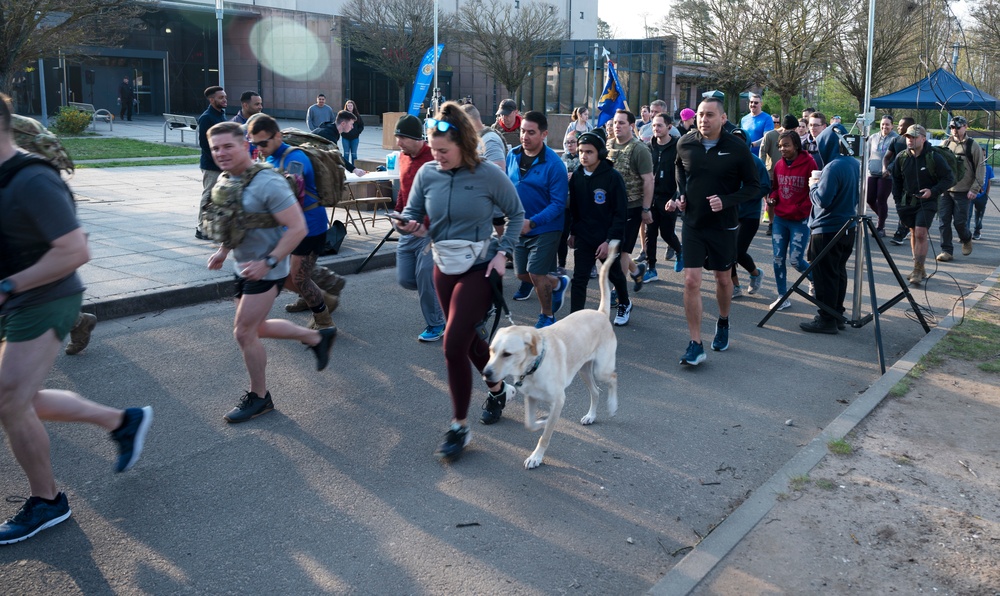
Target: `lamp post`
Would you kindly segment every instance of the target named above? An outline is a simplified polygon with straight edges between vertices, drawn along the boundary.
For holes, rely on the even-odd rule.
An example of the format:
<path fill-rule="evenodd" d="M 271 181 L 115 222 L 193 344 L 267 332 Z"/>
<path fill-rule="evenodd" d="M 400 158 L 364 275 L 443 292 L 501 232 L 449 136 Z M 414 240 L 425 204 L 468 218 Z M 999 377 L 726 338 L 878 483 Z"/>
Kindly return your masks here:
<path fill-rule="evenodd" d="M 433 43 L 434 92 L 433 90 L 432 105 L 433 113 L 437 114 L 439 108 L 440 98 L 440 92 L 438 74 L 438 62 L 439 58 L 438 45 L 438 35 L 439 31 L 438 26 L 438 0 L 434 0 L 433 7 L 433 34 L 434 38 Z"/>
<path fill-rule="evenodd" d="M 218 47 L 218 67 L 219 77 L 218 84 L 220 87 L 224 87 L 224 70 L 223 47 L 223 0 L 216 0 L 215 4 L 216 8 L 217 27 Z"/>

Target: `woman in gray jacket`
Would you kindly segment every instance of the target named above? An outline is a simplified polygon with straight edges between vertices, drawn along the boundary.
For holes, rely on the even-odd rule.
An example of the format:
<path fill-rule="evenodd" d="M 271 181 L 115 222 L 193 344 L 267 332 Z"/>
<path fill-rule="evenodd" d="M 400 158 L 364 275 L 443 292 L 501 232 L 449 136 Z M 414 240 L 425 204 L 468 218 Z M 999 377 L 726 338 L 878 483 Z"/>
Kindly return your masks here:
<path fill-rule="evenodd" d="M 515 188 L 503 170 L 481 160 L 478 150 L 479 132 L 457 102 L 446 102 L 434 117 L 425 120 L 434 161 L 422 166 L 415 177 L 407 205 L 395 226 L 403 234 L 430 234 L 436 252 L 434 283 L 446 320 L 443 344 L 451 398 L 453 403 L 453 420 L 437 453 L 440 457 L 452 459 L 458 457 L 471 438 L 467 422 L 473 380 L 469 362 L 481 373 L 489 358 L 489 345 L 476 334 L 476 327 L 485 317 L 493 301 L 490 273 L 504 274 L 506 257 L 514 248 L 523 224 L 524 212 Z M 483 250 L 470 260 L 471 266 L 463 272 L 444 273 L 438 253 L 444 250 L 444 241 L 483 242 Z M 515 389 L 502 381 L 490 386 L 481 421 L 486 424 L 497 422 L 508 398 L 515 393 Z M 507 217 L 506 233 L 500 239 L 492 235 L 494 206 Z M 424 216 L 429 218 L 430 230 L 423 226 Z"/>

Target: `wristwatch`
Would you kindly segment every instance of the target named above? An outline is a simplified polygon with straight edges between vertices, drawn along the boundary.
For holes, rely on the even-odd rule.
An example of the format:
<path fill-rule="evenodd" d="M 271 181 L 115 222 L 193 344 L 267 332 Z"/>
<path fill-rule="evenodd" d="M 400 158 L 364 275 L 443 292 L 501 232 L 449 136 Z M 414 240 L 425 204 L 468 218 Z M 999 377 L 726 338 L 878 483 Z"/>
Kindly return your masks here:
<path fill-rule="evenodd" d="M 644 213 L 651 212 L 651 208 L 647 207 L 642 207 L 642 212 Z"/>
<path fill-rule="evenodd" d="M 277 266 L 279 262 L 276 258 L 269 254 L 265 259 L 265 263 L 269 268 L 273 269 Z"/>
<path fill-rule="evenodd" d="M 8 278 L 0 281 L 0 293 L 11 295 L 13 294 L 15 289 L 15 285 L 13 281 Z"/>
<path fill-rule="evenodd" d="M 537 224 L 534 220 L 530 220 L 529 218 L 529 228 L 531 229 L 535 229 L 537 225 Z"/>

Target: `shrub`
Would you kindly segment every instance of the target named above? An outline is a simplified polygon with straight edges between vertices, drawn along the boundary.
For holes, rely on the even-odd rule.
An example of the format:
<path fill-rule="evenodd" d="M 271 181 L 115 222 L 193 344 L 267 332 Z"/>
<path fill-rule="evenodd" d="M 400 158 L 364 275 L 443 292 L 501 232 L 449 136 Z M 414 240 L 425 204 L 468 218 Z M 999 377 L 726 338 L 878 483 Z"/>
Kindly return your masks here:
<path fill-rule="evenodd" d="M 60 108 L 59 112 L 51 122 L 51 129 L 58 134 L 65 135 L 79 135 L 84 132 L 91 122 L 91 115 L 71 107 L 64 106 Z"/>

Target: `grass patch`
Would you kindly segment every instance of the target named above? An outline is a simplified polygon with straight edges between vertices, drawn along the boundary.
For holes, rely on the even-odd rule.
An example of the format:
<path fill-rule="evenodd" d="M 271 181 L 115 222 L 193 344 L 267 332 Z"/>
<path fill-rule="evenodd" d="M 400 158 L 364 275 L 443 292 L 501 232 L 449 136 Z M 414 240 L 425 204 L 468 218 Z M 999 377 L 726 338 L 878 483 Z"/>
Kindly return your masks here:
<path fill-rule="evenodd" d="M 904 376 L 904 378 L 897 382 L 889 391 L 890 396 L 898 398 L 905 396 L 909 391 L 911 387 L 911 380 L 909 376 Z"/>
<path fill-rule="evenodd" d="M 75 165 L 77 169 L 92 169 L 105 168 L 128 167 L 156 166 L 169 165 L 188 165 L 200 163 L 200 157 L 193 157 L 189 158 L 165 159 L 157 159 L 142 161 L 131 161 L 125 160 L 94 163 L 84 163 Z"/>
<path fill-rule="evenodd" d="M 75 161 L 98 159 L 124 159 L 140 157 L 157 157 L 195 155 L 200 155 L 200 150 L 195 148 L 140 141 L 135 139 L 98 137 L 92 138 L 82 137 L 60 138 L 60 140 Z"/>
<path fill-rule="evenodd" d="M 812 481 L 808 475 L 802 475 L 794 477 L 789 480 L 789 486 L 790 490 L 795 491 L 802 491 Z"/>
<path fill-rule="evenodd" d="M 828 442 L 827 446 L 830 452 L 836 455 L 846 456 L 853 454 L 853 448 L 845 439 L 835 439 Z"/>
<path fill-rule="evenodd" d="M 987 311 L 973 310 L 961 324 L 953 328 L 939 344 L 940 352 L 949 356 L 972 362 L 977 362 L 994 365 L 1000 365 L 1000 317 Z"/>
<path fill-rule="evenodd" d="M 815 485 L 819 488 L 823 490 L 831 491 L 837 489 L 837 484 L 829 479 L 820 479 L 815 481 Z"/>

